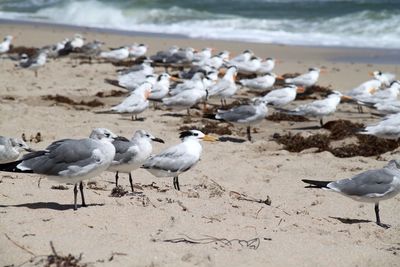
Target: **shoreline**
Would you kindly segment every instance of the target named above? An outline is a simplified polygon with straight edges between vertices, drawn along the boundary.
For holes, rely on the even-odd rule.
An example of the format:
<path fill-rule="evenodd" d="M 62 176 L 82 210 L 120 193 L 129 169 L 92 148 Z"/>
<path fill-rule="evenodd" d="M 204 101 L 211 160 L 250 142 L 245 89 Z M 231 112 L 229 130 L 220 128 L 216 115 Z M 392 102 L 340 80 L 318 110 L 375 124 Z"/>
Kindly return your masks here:
<path fill-rule="evenodd" d="M 317 45 L 313 46 L 307 45 L 293 45 L 274 43 L 269 43 L 255 42 L 243 40 L 233 40 L 204 38 L 193 38 L 183 34 L 161 33 L 138 31 L 134 31 L 86 26 L 82 26 L 59 23 L 55 23 L 36 21 L 18 20 L 4 19 L 0 18 L 0 26 L 5 25 L 14 25 L 38 27 L 48 28 L 52 29 L 56 28 L 64 30 L 102 34 L 120 35 L 130 37 L 160 38 L 167 39 L 174 39 L 189 40 L 203 42 L 242 43 L 251 46 L 258 46 L 263 45 L 277 47 L 284 47 L 304 49 L 314 49 L 324 51 L 336 51 L 335 56 L 325 59 L 332 62 L 351 63 L 387 64 L 390 65 L 400 64 L 400 49 L 382 48 L 355 47 L 337 46 L 329 46 Z"/>

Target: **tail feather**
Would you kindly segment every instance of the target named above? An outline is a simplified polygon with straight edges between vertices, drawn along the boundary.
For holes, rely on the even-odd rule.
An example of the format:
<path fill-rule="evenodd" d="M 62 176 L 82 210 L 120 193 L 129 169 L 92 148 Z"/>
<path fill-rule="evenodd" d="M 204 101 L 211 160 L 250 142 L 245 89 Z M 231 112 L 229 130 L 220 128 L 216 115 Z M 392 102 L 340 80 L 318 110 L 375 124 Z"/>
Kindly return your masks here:
<path fill-rule="evenodd" d="M 116 80 L 105 78 L 107 79 L 104 79 L 105 82 L 114 86 L 121 88 L 126 89 L 126 87 L 120 85 L 118 80 Z"/>
<path fill-rule="evenodd" d="M 23 160 L 19 160 L 17 161 L 1 164 L 0 165 L 0 171 L 9 172 L 27 173 L 33 173 L 33 171 L 28 169 L 22 170 L 17 167 Z"/>
<path fill-rule="evenodd" d="M 328 188 L 327 185 L 333 181 L 320 181 L 314 180 L 302 179 L 303 182 L 309 185 L 307 186 L 305 187 L 307 188 Z"/>

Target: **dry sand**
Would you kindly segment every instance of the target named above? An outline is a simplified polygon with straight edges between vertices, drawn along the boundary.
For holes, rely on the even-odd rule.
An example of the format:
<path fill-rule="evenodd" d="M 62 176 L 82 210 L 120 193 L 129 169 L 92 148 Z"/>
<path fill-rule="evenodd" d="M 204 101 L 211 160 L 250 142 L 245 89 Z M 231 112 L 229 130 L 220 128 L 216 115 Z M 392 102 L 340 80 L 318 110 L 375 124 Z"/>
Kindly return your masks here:
<path fill-rule="evenodd" d="M 366 170 L 384 166 L 387 160 L 397 156 L 387 153 L 379 158 L 369 157 L 336 158 L 330 152 L 315 153 L 309 152 L 293 153 L 284 150 L 270 137 L 275 133 L 284 133 L 299 127 L 316 125 L 316 121 L 302 123 L 274 122 L 265 120 L 254 135 L 255 142 L 236 143 L 232 142 L 203 143 L 203 155 L 196 167 L 180 177 L 182 192 L 173 190 L 172 179 L 157 179 L 143 169 L 133 172 L 134 181 L 141 195 L 126 195 L 120 198 L 109 197 L 114 184 L 114 174 L 106 172 L 94 180 L 102 190 L 86 189 L 86 196 L 89 207 L 72 211 L 73 185 L 66 191 L 50 189 L 57 183 L 45 179 L 39 180 L 41 176 L 4 173 L 0 173 L 0 265 L 34 265 L 51 253 L 50 240 L 60 255 L 82 255 L 81 263 L 88 263 L 92 266 L 400 266 L 400 196 L 380 204 L 382 222 L 393 225 L 388 231 L 374 224 L 375 217 L 372 204 L 363 204 L 330 192 L 306 189 L 300 180 L 305 178 L 333 180 L 348 177 Z M 128 116 L 96 114 L 92 110 L 104 109 L 121 101 L 122 97 L 98 98 L 95 93 L 118 89 L 103 82 L 104 78 L 116 78 L 115 67 L 110 64 L 82 64 L 68 58 L 51 60 L 40 71 L 37 79 L 32 71 L 14 68 L 15 62 L 1 59 L 0 68 L 1 87 L 0 92 L 0 134 L 7 136 L 19 136 L 24 132 L 28 138 L 40 131 L 44 140 L 39 143 L 31 143 L 32 148 L 41 149 L 60 138 L 82 138 L 88 136 L 93 127 L 105 127 L 129 138 L 136 129 L 145 129 L 166 141 L 165 145 L 155 144 L 154 153 L 179 142 L 178 133 L 184 118 L 165 116 L 166 111 L 149 109 L 143 113 L 144 121 L 131 121 Z M 149 44 L 150 54 L 174 44 L 197 47 L 211 46 L 219 50 L 226 49 L 236 54 L 249 47 L 258 55 L 275 57 L 283 61 L 275 69 L 275 73 L 302 72 L 311 66 L 326 66 L 329 72 L 321 76 L 318 84 L 345 91 L 368 79 L 368 72 L 379 69 L 400 74 L 397 65 L 341 63 L 332 60 L 337 57 L 362 53 L 371 57 L 377 51 L 331 48 L 312 48 L 204 40 L 164 38 L 145 36 L 127 36 L 81 30 L 88 40 L 99 39 L 107 42 L 107 48 L 140 41 Z M 15 45 L 38 46 L 50 44 L 72 35 L 76 31 L 67 28 L 21 25 L 0 25 L 0 37 L 9 34 L 16 36 Z M 58 94 L 66 96 L 77 101 L 101 100 L 106 106 L 93 108 L 73 106 L 42 100 L 40 96 Z M 360 122 L 368 122 L 378 120 L 367 113 L 359 115 L 355 113 L 355 108 L 345 104 L 340 106 L 337 115 L 328 119 L 345 118 Z M 186 236 L 195 239 L 211 237 L 254 241 L 256 243 L 214 241 L 206 244 L 168 243 L 162 240 L 181 238 Z M 241 194 L 263 200 L 271 198 L 271 205 L 238 199 Z M 235 128 L 232 137 L 244 138 L 246 130 Z M 123 174 L 119 181 L 128 191 L 129 187 L 127 176 Z M 198 117 L 191 124 L 200 125 Z"/>

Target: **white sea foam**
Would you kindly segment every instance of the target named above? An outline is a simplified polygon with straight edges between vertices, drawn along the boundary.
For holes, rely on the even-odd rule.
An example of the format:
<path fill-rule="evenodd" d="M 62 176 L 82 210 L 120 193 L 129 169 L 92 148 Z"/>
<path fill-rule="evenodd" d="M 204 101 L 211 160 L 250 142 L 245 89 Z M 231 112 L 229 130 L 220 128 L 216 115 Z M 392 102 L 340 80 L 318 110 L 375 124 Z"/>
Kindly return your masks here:
<path fill-rule="evenodd" d="M 175 7 L 167 9 L 124 9 L 94 0 L 78 1 L 72 1 L 46 8 L 42 8 L 33 13 L 0 12 L 0 17 L 11 19 L 24 19 L 76 25 L 158 33 L 182 34 L 195 38 L 204 38 L 247 41 L 285 44 L 339 46 L 367 47 L 384 48 L 400 48 L 400 14 L 386 11 L 375 12 L 367 11 L 361 11 L 337 17 L 322 19 L 266 19 L 248 18 L 231 15 L 216 14 Z"/>

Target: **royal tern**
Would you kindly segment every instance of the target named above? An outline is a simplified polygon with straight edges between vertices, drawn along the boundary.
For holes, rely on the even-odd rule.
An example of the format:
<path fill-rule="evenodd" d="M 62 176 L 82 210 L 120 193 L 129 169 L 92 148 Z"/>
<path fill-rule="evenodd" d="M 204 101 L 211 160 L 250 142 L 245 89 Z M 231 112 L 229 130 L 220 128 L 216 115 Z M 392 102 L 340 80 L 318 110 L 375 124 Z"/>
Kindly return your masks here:
<path fill-rule="evenodd" d="M 270 89 L 274 84 L 278 76 L 276 74 L 272 73 L 267 73 L 265 75 L 250 79 L 241 79 L 239 82 L 245 87 L 251 90 L 264 91 Z"/>
<path fill-rule="evenodd" d="M 212 52 L 213 50 L 214 49 L 206 47 L 208 48 L 204 48 L 200 51 L 195 52 L 193 55 L 193 62 L 201 62 L 210 59 L 212 56 Z"/>
<path fill-rule="evenodd" d="M 224 65 L 222 64 L 228 63 L 230 53 L 227 51 L 223 51 L 211 57 L 212 58 L 202 60 L 202 61 L 192 63 L 195 65 L 202 66 L 207 66 L 211 67 L 215 69 L 219 69 Z"/>
<path fill-rule="evenodd" d="M 144 44 L 135 44 L 129 47 L 129 56 L 133 58 L 137 58 L 145 56 L 146 52 L 147 54 L 148 47 Z"/>
<path fill-rule="evenodd" d="M 204 134 L 200 131 L 196 130 L 188 130 L 180 133 L 180 138 L 182 141 L 180 144 L 173 146 L 154 156 L 152 156 L 143 164 L 143 168 L 147 170 L 155 176 L 158 177 L 173 177 L 173 184 L 175 189 L 179 191 L 180 187 L 178 177 L 182 173 L 187 171 L 193 167 L 200 159 L 202 148 L 199 142 L 200 140 L 209 141 L 216 141 L 216 138 Z"/>
<path fill-rule="evenodd" d="M 108 61 L 115 62 L 122 61 L 128 58 L 130 54 L 130 47 L 126 46 L 124 47 L 123 47 L 109 51 L 104 51 L 99 54 L 99 57 L 103 59 L 110 60 Z"/>
<path fill-rule="evenodd" d="M 129 180 L 132 192 L 134 192 L 133 183 L 131 173 L 133 170 L 137 169 L 142 166 L 145 161 L 149 158 L 152 152 L 152 146 L 151 141 L 163 143 L 165 142 L 161 139 L 155 137 L 146 131 L 144 130 L 139 130 L 134 133 L 133 137 L 129 140 L 123 137 L 117 137 L 113 142 L 115 149 L 115 155 L 114 159 L 108 169 L 108 171 L 116 172 L 115 181 L 117 187 L 118 184 L 119 173 L 129 173 Z"/>
<path fill-rule="evenodd" d="M 276 62 L 276 60 L 272 58 L 268 57 L 270 58 L 267 58 L 263 61 L 261 61 L 261 65 L 257 71 L 258 74 L 264 74 L 272 72 L 273 68 L 274 69 Z"/>
<path fill-rule="evenodd" d="M 111 142 L 117 136 L 107 129 L 101 128 L 95 128 L 92 132 L 89 138 L 81 139 L 64 139 L 54 142 L 44 150 L 34 152 L 27 154 L 20 160 L 4 164 L 0 164 L 0 171 L 28 173 L 32 173 L 44 175 L 60 183 L 70 183 L 75 184 L 74 189 L 74 210 L 77 210 L 77 186 L 79 182 L 82 201 L 82 206 L 86 206 L 83 190 L 83 180 L 95 177 L 108 168 L 115 156 L 115 149 Z"/>
<path fill-rule="evenodd" d="M 237 64 L 237 63 L 249 61 L 254 55 L 254 53 L 250 50 L 245 50 L 240 54 L 230 60 L 230 64 L 233 65 Z"/>
<path fill-rule="evenodd" d="M 146 61 L 139 65 L 134 67 L 127 70 L 122 71 L 118 76 L 118 85 L 125 88 L 130 91 L 132 91 L 136 89 L 141 84 L 147 81 L 148 81 L 149 75 L 153 75 L 154 71 L 152 66 L 150 62 Z"/>
<path fill-rule="evenodd" d="M 298 85 L 299 86 L 306 87 L 310 87 L 316 84 L 318 80 L 321 70 L 318 68 L 310 68 L 307 73 L 305 73 L 293 78 L 289 78 L 285 79 L 285 83 Z"/>
<path fill-rule="evenodd" d="M 164 73 L 160 74 L 155 82 L 152 87 L 150 95 L 147 99 L 154 101 L 160 101 L 165 97 L 168 95 L 170 88 L 170 82 L 171 76 L 167 73 Z"/>
<path fill-rule="evenodd" d="M 400 160 L 391 160 L 386 166 L 380 169 L 369 170 L 361 173 L 350 178 L 336 181 L 329 181 L 301 180 L 310 185 L 309 188 L 321 188 L 336 192 L 360 202 L 375 203 L 376 224 L 387 229 L 389 226 L 381 223 L 379 212 L 379 202 L 385 200 L 392 198 L 400 192 Z"/>
<path fill-rule="evenodd" d="M 236 92 L 238 88 L 235 82 L 236 75 L 237 73 L 237 68 L 234 66 L 230 66 L 232 67 L 229 67 L 225 74 L 223 78 L 219 80 L 213 85 L 209 88 L 208 93 L 209 91 L 209 96 L 219 96 L 221 99 L 221 104 L 222 106 L 226 105 L 226 98 L 229 98 L 233 96 Z"/>
<path fill-rule="evenodd" d="M 204 82 L 205 76 L 203 72 L 198 72 L 194 74 L 190 80 L 183 80 L 183 82 L 181 83 L 176 84 L 176 86 L 175 87 L 171 89 L 170 94 L 172 95 L 176 95 L 186 90 L 196 89 L 201 90 L 205 90 Z"/>
<path fill-rule="evenodd" d="M 400 111 L 400 101 L 396 100 L 391 100 L 393 101 L 384 101 L 376 103 L 373 107 L 378 111 L 381 113 L 386 114 L 392 114 L 399 113 Z"/>
<path fill-rule="evenodd" d="M 132 120 L 138 120 L 137 115 L 141 113 L 148 108 L 149 104 L 148 97 L 150 96 L 152 88 L 152 84 L 148 82 L 145 82 L 136 89 L 137 90 L 132 91 L 130 95 L 126 98 L 119 104 L 115 106 L 110 109 L 111 112 L 122 113 L 130 113 L 132 116 Z"/>
<path fill-rule="evenodd" d="M 355 100 L 361 99 L 372 96 L 381 86 L 382 85 L 381 81 L 380 81 L 376 79 L 372 79 L 365 82 L 364 82 L 356 87 L 345 93 L 343 94 L 350 97 Z M 359 103 L 357 107 L 359 113 L 362 113 L 362 107 Z"/>
<path fill-rule="evenodd" d="M 358 132 L 361 134 L 373 135 L 380 138 L 390 139 L 397 140 L 400 136 L 400 115 L 398 112 L 397 114 L 389 115 L 384 118 L 379 122 L 375 124 L 365 127 L 364 131 Z"/>
<path fill-rule="evenodd" d="M 240 62 L 236 62 L 234 65 L 237 67 L 238 71 L 239 74 L 243 74 L 248 75 L 254 74 L 258 71 L 261 66 L 261 59 L 257 57 L 254 56 L 249 59 L 250 60 Z"/>
<path fill-rule="evenodd" d="M 164 105 L 173 109 L 180 110 L 186 109 L 189 116 L 190 116 L 190 107 L 191 107 L 205 100 L 207 96 L 207 92 L 205 89 L 197 88 L 192 88 L 194 89 L 190 89 L 184 90 L 177 94 L 170 97 L 166 97 L 162 99 L 162 101 Z"/>
<path fill-rule="evenodd" d="M 250 142 L 251 140 L 251 126 L 260 122 L 266 117 L 268 110 L 267 105 L 266 107 L 267 102 L 261 99 L 255 99 L 253 103 L 248 105 L 241 105 L 233 108 L 229 110 L 219 110 L 215 117 L 216 119 L 220 119 L 236 124 L 241 124 L 247 126 L 247 137 Z"/>
<path fill-rule="evenodd" d="M 9 51 L 10 47 L 13 37 L 14 36 L 8 35 L 4 38 L 3 42 L 0 43 L 0 54 L 7 53 Z"/>
<path fill-rule="evenodd" d="M 28 145 L 22 140 L 17 138 L 12 138 L 8 137 L 0 136 L 0 163 L 5 163 L 17 160 L 21 153 L 21 152 L 26 151 L 30 152 L 32 151 Z"/>
<path fill-rule="evenodd" d="M 379 80 L 382 84 L 386 86 L 390 86 L 391 83 L 396 80 L 396 75 L 392 73 L 379 71 L 375 71 L 369 74 L 375 78 L 375 79 Z"/>
<path fill-rule="evenodd" d="M 292 115 L 312 117 L 320 118 L 319 119 L 321 127 L 323 126 L 323 117 L 333 114 L 336 110 L 336 109 L 342 98 L 344 99 L 349 97 L 344 96 L 339 91 L 333 91 L 327 98 L 320 100 L 313 101 L 313 102 L 302 105 L 291 111 L 285 111 L 285 113 Z"/>
<path fill-rule="evenodd" d="M 266 101 L 268 104 L 277 107 L 282 107 L 286 105 L 295 100 L 297 93 L 301 93 L 305 91 L 303 87 L 299 87 L 295 85 L 287 85 L 286 87 L 270 91 L 269 93 L 262 97 L 262 100 Z"/>
<path fill-rule="evenodd" d="M 370 96 L 360 97 L 357 98 L 358 102 L 362 104 L 370 105 L 370 106 L 380 102 L 389 101 L 393 101 L 397 100 L 397 98 L 400 92 L 400 81 L 396 80 L 392 82 L 388 88 L 382 89 L 378 91 Z"/>
<path fill-rule="evenodd" d="M 179 49 L 178 51 L 174 53 L 170 56 L 165 59 L 164 62 L 168 64 L 178 64 L 191 63 L 193 59 L 193 56 L 195 51 L 196 50 L 191 47 L 188 47 L 184 49 Z"/>
<path fill-rule="evenodd" d="M 173 45 L 175 46 L 170 47 L 168 50 L 164 51 L 159 51 L 154 55 L 150 56 L 150 59 L 155 62 L 159 63 L 163 63 L 167 60 L 166 59 L 170 57 L 177 52 L 178 52 L 179 48 L 180 47 Z"/>

